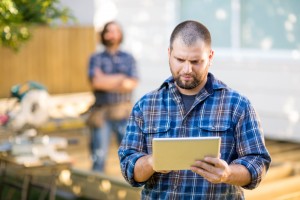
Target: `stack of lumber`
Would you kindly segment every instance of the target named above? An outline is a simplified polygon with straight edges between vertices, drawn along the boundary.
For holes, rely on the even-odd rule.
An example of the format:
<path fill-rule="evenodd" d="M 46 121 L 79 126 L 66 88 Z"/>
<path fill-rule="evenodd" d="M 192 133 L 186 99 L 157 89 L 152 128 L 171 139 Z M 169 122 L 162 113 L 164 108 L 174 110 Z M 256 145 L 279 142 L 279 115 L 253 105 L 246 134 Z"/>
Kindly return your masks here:
<path fill-rule="evenodd" d="M 259 199 L 270 200 L 293 200 L 300 199 L 300 144 L 298 143 L 285 142 L 281 141 L 267 140 L 266 144 L 271 155 L 272 159 L 272 164 L 265 178 L 259 187 L 254 190 L 245 190 L 245 195 L 247 200 L 255 200 Z"/>

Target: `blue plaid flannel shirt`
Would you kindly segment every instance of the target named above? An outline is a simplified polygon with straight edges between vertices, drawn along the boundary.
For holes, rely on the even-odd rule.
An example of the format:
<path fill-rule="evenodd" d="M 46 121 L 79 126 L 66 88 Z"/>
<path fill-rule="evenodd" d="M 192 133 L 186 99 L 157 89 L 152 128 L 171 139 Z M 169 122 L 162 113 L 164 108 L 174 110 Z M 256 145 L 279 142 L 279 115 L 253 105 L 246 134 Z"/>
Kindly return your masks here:
<path fill-rule="evenodd" d="M 125 75 L 129 77 L 138 79 L 138 75 L 136 66 L 136 62 L 133 56 L 126 52 L 122 51 L 118 51 L 113 55 L 112 55 L 106 51 L 101 52 L 93 54 L 90 58 L 89 62 L 88 75 L 90 79 L 94 76 L 94 71 L 96 67 L 100 68 L 103 73 L 108 74 L 116 74 L 120 73 Z M 124 102 L 130 102 L 132 97 L 132 92 L 125 93 L 101 91 L 99 90 L 95 90 L 94 93 L 96 100 L 94 105 L 101 105 L 114 104 Z"/>
<path fill-rule="evenodd" d="M 171 173 L 167 174 L 156 173 L 145 182 L 136 182 L 133 177 L 134 167 L 136 161 L 141 157 L 152 153 L 152 138 L 163 137 L 186 137 L 209 136 L 219 136 L 222 138 L 221 147 L 221 159 L 225 160 L 228 164 L 237 164 L 244 165 L 249 171 L 251 175 L 251 183 L 242 188 L 251 189 L 256 188 L 261 181 L 264 168 L 268 170 L 271 160 L 270 156 L 265 146 L 262 129 L 256 113 L 248 99 L 228 87 L 209 73 L 207 82 L 205 86 L 196 97 L 194 104 L 188 112 L 185 112 L 184 105 L 178 90 L 174 84 L 174 80 L 170 78 L 157 90 L 147 94 L 136 103 L 131 114 L 127 128 L 127 132 L 120 146 L 118 151 L 120 162 L 121 170 L 124 177 L 132 186 L 137 187 L 144 186 L 142 192 L 142 199 L 183 199 L 181 200 L 190 199 L 223 199 L 233 200 L 244 199 L 244 195 L 241 187 L 227 184 L 212 184 L 199 175 L 189 170 L 172 171 Z"/>

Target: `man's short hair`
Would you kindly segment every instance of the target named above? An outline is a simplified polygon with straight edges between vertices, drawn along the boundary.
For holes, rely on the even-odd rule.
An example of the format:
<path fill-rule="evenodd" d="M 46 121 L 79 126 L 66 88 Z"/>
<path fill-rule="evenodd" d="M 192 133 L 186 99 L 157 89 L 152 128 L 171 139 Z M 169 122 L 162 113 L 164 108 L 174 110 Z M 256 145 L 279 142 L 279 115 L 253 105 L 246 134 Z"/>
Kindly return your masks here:
<path fill-rule="evenodd" d="M 180 38 L 184 44 L 188 46 L 193 45 L 196 41 L 200 39 L 200 40 L 204 41 L 207 47 L 211 47 L 211 36 L 209 30 L 201 23 L 196 21 L 188 20 L 183 22 L 182 22 L 176 26 L 171 35 L 170 40 L 170 48 L 172 51 L 174 39 Z"/>

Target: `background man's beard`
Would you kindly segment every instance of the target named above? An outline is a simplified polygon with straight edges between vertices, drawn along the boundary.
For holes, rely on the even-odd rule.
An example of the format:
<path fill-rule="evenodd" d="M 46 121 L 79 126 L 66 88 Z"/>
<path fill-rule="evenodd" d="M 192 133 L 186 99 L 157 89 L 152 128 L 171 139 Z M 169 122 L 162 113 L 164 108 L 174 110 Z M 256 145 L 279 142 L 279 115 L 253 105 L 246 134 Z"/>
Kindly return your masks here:
<path fill-rule="evenodd" d="M 113 41 L 108 40 L 107 42 L 106 40 L 106 46 L 108 47 L 112 47 L 114 45 Z"/>
<path fill-rule="evenodd" d="M 115 44 L 120 44 L 120 41 L 112 40 L 107 40 L 106 43 L 106 47 L 111 47 L 117 45 Z"/>
<path fill-rule="evenodd" d="M 197 87 L 198 85 L 199 87 L 200 81 L 194 77 L 194 81 L 190 83 L 184 83 L 180 80 L 180 76 L 179 76 L 174 79 L 177 86 L 183 89 L 193 89 Z"/>

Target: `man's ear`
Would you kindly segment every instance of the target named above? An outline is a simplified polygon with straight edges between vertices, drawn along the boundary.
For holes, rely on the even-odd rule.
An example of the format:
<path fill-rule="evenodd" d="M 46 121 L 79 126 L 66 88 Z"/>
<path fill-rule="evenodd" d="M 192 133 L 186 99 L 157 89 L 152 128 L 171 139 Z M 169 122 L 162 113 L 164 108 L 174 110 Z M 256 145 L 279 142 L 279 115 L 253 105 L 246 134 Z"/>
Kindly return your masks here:
<path fill-rule="evenodd" d="M 208 63 L 209 68 L 212 64 L 213 59 L 214 55 L 214 51 L 211 49 L 209 50 L 209 54 L 208 59 L 209 57 Z"/>
<path fill-rule="evenodd" d="M 211 62 L 214 56 L 214 51 L 212 50 L 210 50 L 209 58 Z"/>

